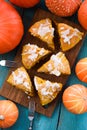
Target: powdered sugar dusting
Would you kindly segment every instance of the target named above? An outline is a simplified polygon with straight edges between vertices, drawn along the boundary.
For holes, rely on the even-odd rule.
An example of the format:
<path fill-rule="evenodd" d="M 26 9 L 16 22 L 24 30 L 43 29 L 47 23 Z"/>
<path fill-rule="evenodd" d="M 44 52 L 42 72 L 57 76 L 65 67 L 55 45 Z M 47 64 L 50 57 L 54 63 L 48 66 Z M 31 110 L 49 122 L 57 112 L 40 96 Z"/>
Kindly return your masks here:
<path fill-rule="evenodd" d="M 49 32 L 50 32 L 53 37 L 54 33 L 54 28 L 50 28 L 50 21 L 49 23 L 48 19 L 46 19 L 46 22 L 42 24 L 42 22 L 40 25 L 38 30 L 38 34 L 43 37 L 44 36 Z"/>
<path fill-rule="evenodd" d="M 53 96 L 53 93 L 57 91 L 60 91 L 60 84 L 56 82 L 55 83 L 51 82 L 48 80 L 44 80 L 44 82 L 42 82 L 38 83 L 37 78 L 36 76 L 34 79 L 35 87 L 36 85 L 36 90 L 42 91 L 41 92 L 41 94 L 47 96 L 45 95 L 49 95 Z"/>
<path fill-rule="evenodd" d="M 29 43 L 25 46 L 29 48 L 25 49 L 23 53 L 21 54 L 24 55 L 28 54 L 28 59 L 32 61 L 36 61 L 36 60 L 38 57 L 39 56 L 45 55 L 44 54 L 46 50 L 44 48 L 40 48 L 36 45 L 34 45 Z"/>
<path fill-rule="evenodd" d="M 14 72 L 12 72 L 13 79 L 14 81 L 12 82 L 14 82 L 18 85 L 22 84 L 27 88 L 29 88 L 29 83 L 24 80 L 27 79 L 26 73 L 25 72 L 20 70 L 21 69 L 18 69 L 18 73 L 17 74 Z"/>
<path fill-rule="evenodd" d="M 50 73 L 51 74 L 55 74 L 53 75 L 59 76 L 61 73 L 59 69 L 59 66 L 62 66 L 63 69 L 64 66 L 62 62 L 62 58 L 64 57 L 64 53 L 60 58 L 61 52 L 58 53 L 56 55 L 52 55 L 50 59 L 51 60 L 53 64 L 49 63 L 47 67 L 47 68 Z"/>
<path fill-rule="evenodd" d="M 74 29 L 74 32 L 70 34 L 70 29 L 65 29 L 67 30 L 63 30 L 59 33 L 61 34 L 61 38 L 63 38 L 65 43 L 66 43 L 70 44 L 71 42 L 70 41 L 74 36 L 78 36 L 79 29 L 78 31 L 78 29 Z M 81 37 L 80 38 L 81 40 Z"/>

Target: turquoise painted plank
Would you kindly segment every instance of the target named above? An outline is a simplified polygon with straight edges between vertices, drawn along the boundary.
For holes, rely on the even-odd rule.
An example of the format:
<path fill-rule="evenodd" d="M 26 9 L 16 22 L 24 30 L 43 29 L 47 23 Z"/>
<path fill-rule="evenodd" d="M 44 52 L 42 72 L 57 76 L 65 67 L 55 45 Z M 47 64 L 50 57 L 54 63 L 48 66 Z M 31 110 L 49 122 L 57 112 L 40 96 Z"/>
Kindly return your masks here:
<path fill-rule="evenodd" d="M 73 114 L 67 111 L 63 105 L 60 107 L 62 107 L 61 111 L 61 115 L 59 123 L 57 130 L 87 130 L 87 124 L 86 126 L 87 117 L 87 113 L 79 115 Z"/>
<path fill-rule="evenodd" d="M 51 118 L 50 116 L 50 118 L 37 113 L 35 114 L 35 118 L 34 123 L 33 130 L 56 130 L 57 126 L 58 119 L 60 110 L 60 104 L 58 104 L 55 109 L 54 113 L 53 114 Z"/>
<path fill-rule="evenodd" d="M 87 130 L 87 124 L 86 126 L 87 117 L 87 113 L 79 115 L 73 114 L 66 110 L 66 109 L 62 103 L 61 105 L 61 109 L 60 118 L 57 130 Z M 75 64 L 72 70 L 72 74 L 69 78 L 67 83 L 65 87 L 69 86 L 70 85 L 77 84 L 81 84 L 86 86 L 87 88 L 87 84 L 80 81 L 77 77 L 75 73 Z M 84 41 L 84 43 L 82 47 L 75 63 L 76 64 L 81 58 L 86 57 L 87 57 L 87 35 Z"/>

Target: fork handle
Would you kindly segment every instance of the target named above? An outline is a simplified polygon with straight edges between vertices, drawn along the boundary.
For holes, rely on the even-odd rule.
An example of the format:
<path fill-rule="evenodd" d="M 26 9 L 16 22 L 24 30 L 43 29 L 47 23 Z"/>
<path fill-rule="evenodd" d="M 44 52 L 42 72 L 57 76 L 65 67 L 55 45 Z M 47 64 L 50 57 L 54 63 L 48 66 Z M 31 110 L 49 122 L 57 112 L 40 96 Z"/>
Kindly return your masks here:
<path fill-rule="evenodd" d="M 29 129 L 27 130 L 32 130 L 33 123 L 33 119 L 32 121 L 31 119 Z"/>

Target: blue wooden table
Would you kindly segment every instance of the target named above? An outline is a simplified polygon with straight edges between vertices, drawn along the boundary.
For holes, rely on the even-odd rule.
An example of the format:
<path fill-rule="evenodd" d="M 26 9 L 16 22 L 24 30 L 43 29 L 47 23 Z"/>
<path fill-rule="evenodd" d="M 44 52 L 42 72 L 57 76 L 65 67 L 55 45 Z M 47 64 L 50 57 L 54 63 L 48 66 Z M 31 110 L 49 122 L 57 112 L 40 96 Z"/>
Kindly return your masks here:
<path fill-rule="evenodd" d="M 81 115 L 77 115 L 73 114 L 66 110 L 61 101 L 56 107 L 54 112 L 51 118 L 49 118 L 43 115 L 36 113 L 35 112 L 35 117 L 33 126 L 33 130 L 66 130 L 87 130 L 87 113 Z M 29 125 L 28 114 L 28 109 L 18 104 L 17 104 L 19 111 L 19 117 L 16 123 L 11 127 L 5 130 L 28 130 Z M 41 8 L 47 10 L 44 0 L 40 0 L 42 1 L 36 6 L 30 9 L 18 9 L 22 16 L 25 29 L 25 33 L 26 33 L 30 23 L 37 8 Z M 72 73 L 70 77 L 69 77 L 67 82 L 65 86 L 63 87 L 66 87 L 70 85 L 79 83 L 84 85 L 86 86 L 87 84 L 80 82 L 77 78 L 75 74 L 74 68 L 75 70 L 75 65 L 74 65 L 72 69 Z M 75 63 L 76 64 L 78 60 L 82 58 L 87 56 L 87 36 L 84 41 L 83 45 L 80 51 Z M 9 69 L 5 67 L 1 67 L 0 65 L 0 87 L 2 87 L 2 85 L 5 79 L 7 74 L 8 74 Z M 6 54 L 2 55 L 0 55 L 0 60 L 3 59 L 14 59 L 14 58 L 16 54 L 16 50 L 17 52 L 18 46 L 17 48 L 10 52 Z M 77 16 L 77 14 L 75 14 L 75 15 L 67 19 L 72 21 L 76 23 L 78 23 Z M 0 97 L 0 100 L 5 99 L 4 97 Z"/>

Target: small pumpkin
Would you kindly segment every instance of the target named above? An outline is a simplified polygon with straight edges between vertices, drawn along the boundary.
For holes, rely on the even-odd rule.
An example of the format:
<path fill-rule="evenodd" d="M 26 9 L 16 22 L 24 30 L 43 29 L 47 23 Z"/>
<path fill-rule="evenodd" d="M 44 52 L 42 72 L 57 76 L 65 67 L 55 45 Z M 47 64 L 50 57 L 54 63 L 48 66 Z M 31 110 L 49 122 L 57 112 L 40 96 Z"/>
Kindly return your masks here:
<path fill-rule="evenodd" d="M 17 106 L 11 101 L 9 100 L 0 100 L 0 128 L 7 128 L 13 125 L 16 121 L 18 117 L 19 113 Z"/>
<path fill-rule="evenodd" d="M 29 8 L 35 6 L 38 2 L 39 4 L 40 0 L 11 0 L 9 1 L 16 5 L 20 7 Z"/>
<path fill-rule="evenodd" d="M 78 11 L 78 20 L 82 27 L 86 30 L 87 30 L 87 0 L 84 0 L 81 5 Z"/>
<path fill-rule="evenodd" d="M 87 88 L 84 86 L 79 84 L 75 84 L 75 85 L 70 86 L 67 88 L 65 90 L 63 94 L 63 98 L 61 99 L 63 99 L 63 103 L 66 108 L 66 109 L 75 114 L 81 114 L 85 112 L 87 112 Z"/>
<path fill-rule="evenodd" d="M 24 28 L 23 25 L 22 20 L 15 8 L 14 8 L 8 3 L 4 1 L 6 0 L 0 0 L 0 54 L 2 54 L 10 51 L 14 49 L 20 42 L 22 38 L 24 32 Z"/>
<path fill-rule="evenodd" d="M 87 83 L 87 57 L 80 59 L 76 65 L 75 70 L 76 74 L 78 78 L 79 79 L 84 82 Z"/>
<path fill-rule="evenodd" d="M 76 11 L 79 7 L 82 2 L 82 0 L 45 0 L 46 5 L 51 12 L 59 16 L 65 17 L 70 16 L 72 16 Z"/>

